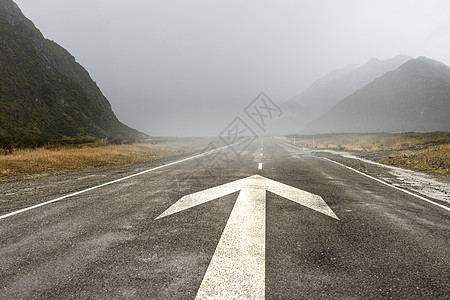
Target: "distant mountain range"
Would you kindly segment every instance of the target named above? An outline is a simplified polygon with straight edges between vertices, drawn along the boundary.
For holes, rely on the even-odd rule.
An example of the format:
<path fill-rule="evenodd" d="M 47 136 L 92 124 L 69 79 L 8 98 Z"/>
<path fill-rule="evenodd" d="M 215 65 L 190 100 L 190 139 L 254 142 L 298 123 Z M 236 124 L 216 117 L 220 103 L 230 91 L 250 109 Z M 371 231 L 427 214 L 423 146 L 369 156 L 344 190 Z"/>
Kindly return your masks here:
<path fill-rule="evenodd" d="M 450 68 L 442 63 L 423 57 L 415 59 L 405 55 L 400 55 L 391 59 L 385 60 L 372 59 L 360 66 L 350 66 L 332 72 L 315 82 L 302 93 L 281 105 L 286 117 L 279 122 L 275 128 L 278 133 L 307 133 L 381 132 L 416 131 L 450 131 L 450 94 L 448 88 L 450 81 Z"/>
<path fill-rule="evenodd" d="M 450 68 L 442 63 L 425 57 L 420 57 L 408 61 L 396 69 L 387 73 L 371 82 L 351 95 L 346 97 L 327 112 L 307 125 L 303 132 L 308 133 L 370 132 L 394 132 L 417 131 L 450 131 Z"/>
<path fill-rule="evenodd" d="M 0 0 L 0 142 L 4 143 L 8 141 L 18 145 L 30 145 L 67 138 L 86 136 L 91 136 L 95 138 L 103 138 L 108 137 L 125 140 L 133 139 L 145 135 L 121 123 L 114 114 L 108 101 L 86 71 L 69 52 L 54 42 L 46 39 L 30 20 L 25 17 L 15 3 L 10 0 Z"/>
<path fill-rule="evenodd" d="M 345 68 L 333 71 L 315 82 L 299 95 L 282 104 L 281 106 L 285 113 L 285 117 L 277 124 L 277 130 L 286 133 L 292 133 L 297 132 L 303 128 L 311 121 L 325 113 L 343 99 L 377 78 L 389 71 L 396 69 L 404 63 L 413 58 L 405 55 L 400 55 L 391 59 L 385 60 L 372 59 L 362 65 L 350 65 Z"/>
<path fill-rule="evenodd" d="M 5 145 L 21 146 L 36 145 L 54 141 L 90 138 L 109 138 L 117 140 L 131 140 L 147 136 L 121 123 L 113 112 L 110 104 L 88 73 L 69 52 L 54 42 L 46 39 L 30 20 L 25 17 L 12 0 L 0 0 L 0 149 Z M 450 68 L 442 63 L 423 57 L 414 59 L 403 54 L 387 60 L 372 59 L 360 66 L 353 65 L 332 72 L 315 82 L 302 93 L 281 105 L 285 117 L 276 123 L 272 131 L 279 133 L 322 133 L 367 132 L 430 131 L 450 131 Z"/>

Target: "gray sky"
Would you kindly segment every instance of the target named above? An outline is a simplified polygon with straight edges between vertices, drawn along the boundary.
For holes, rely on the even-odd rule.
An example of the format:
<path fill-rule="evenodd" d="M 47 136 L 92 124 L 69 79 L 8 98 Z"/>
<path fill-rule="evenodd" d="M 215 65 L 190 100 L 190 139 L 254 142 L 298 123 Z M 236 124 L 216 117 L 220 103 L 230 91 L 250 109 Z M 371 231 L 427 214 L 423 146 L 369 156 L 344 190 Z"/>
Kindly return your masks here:
<path fill-rule="evenodd" d="M 350 0 L 295 1 L 233 0 L 219 1 L 123 0 L 15 0 L 27 17 L 31 19 L 46 37 L 55 41 L 67 49 L 88 71 L 110 101 L 120 120 L 129 125 L 152 135 L 216 135 L 263 90 L 277 102 L 281 102 L 298 94 L 311 83 L 334 69 L 344 67 L 349 64 L 361 64 L 373 57 L 384 59 L 400 54 L 431 57 L 450 66 L 450 1 L 414 0 L 390 0 L 372 1 Z"/>

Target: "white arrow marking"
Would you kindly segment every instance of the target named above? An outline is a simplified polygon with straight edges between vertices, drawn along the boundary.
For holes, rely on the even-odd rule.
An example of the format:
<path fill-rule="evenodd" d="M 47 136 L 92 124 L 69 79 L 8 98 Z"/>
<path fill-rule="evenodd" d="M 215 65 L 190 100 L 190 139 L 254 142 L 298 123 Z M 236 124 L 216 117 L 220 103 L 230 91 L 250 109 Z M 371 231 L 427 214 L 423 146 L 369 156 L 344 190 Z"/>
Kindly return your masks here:
<path fill-rule="evenodd" d="M 335 219 L 339 219 L 321 197 L 301 190 L 257 175 L 185 196 L 170 207 L 156 219 L 159 219 L 238 191 L 240 192 L 203 280 L 197 294 L 196 299 L 265 299 L 265 226 L 266 204 L 266 190 L 322 213 Z"/>

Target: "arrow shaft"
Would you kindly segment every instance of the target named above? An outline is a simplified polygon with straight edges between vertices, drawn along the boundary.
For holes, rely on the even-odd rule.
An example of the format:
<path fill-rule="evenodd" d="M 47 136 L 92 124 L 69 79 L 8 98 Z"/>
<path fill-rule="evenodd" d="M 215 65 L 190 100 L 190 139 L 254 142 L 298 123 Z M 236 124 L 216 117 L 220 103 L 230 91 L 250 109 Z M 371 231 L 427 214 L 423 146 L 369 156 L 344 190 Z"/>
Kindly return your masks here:
<path fill-rule="evenodd" d="M 245 188 L 240 192 L 231 214 L 197 294 L 196 299 L 265 299 L 265 237 L 266 193 L 265 189 L 259 188 Z"/>
<path fill-rule="evenodd" d="M 171 206 L 156 219 L 159 219 L 241 190 L 203 280 L 197 294 L 196 299 L 265 299 L 265 246 L 266 190 L 304 206 L 338 220 L 338 218 L 324 200 L 319 196 L 257 175 L 249 177 L 185 196 Z"/>

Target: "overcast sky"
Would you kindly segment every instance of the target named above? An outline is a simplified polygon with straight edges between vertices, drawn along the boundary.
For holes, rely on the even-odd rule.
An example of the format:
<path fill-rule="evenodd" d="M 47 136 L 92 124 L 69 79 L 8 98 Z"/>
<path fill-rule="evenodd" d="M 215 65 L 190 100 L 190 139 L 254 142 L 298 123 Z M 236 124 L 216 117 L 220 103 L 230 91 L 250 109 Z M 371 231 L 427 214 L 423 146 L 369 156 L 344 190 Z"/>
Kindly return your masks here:
<path fill-rule="evenodd" d="M 120 120 L 133 127 L 152 135 L 216 135 L 263 90 L 279 103 L 298 94 L 307 86 L 330 71 L 351 64 L 363 64 L 371 58 L 387 59 L 399 54 L 430 57 L 450 65 L 450 1 L 414 0 L 363 1 L 359 0 L 296 1 L 232 0 L 221 1 L 207 0 L 200 1 L 142 0 L 15 0 L 27 17 L 31 19 L 46 37 L 55 41 L 67 49 L 88 71 L 110 101 Z"/>

